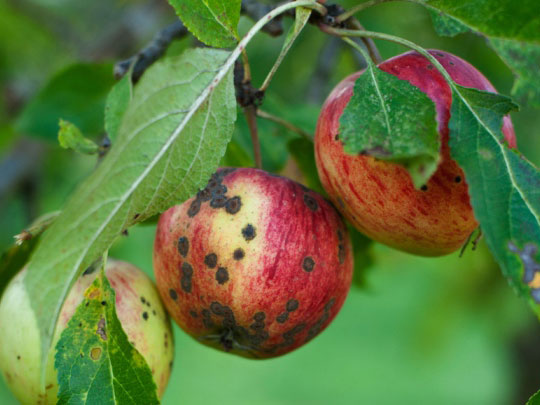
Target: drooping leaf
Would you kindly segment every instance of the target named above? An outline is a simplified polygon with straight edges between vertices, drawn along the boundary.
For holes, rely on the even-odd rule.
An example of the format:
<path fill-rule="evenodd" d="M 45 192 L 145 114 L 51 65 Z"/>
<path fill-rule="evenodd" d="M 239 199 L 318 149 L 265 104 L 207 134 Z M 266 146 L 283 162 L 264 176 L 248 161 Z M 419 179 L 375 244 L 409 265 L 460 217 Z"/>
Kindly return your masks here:
<path fill-rule="evenodd" d="M 444 36 L 448 36 L 452 37 L 456 35 L 470 31 L 470 28 L 465 25 L 458 20 L 439 11 L 432 9 L 427 8 L 432 19 L 435 30 L 438 35 Z"/>
<path fill-rule="evenodd" d="M 105 118 L 105 129 L 110 140 L 114 143 L 123 118 L 124 114 L 128 107 L 132 97 L 133 88 L 131 78 L 131 74 L 126 74 L 121 80 L 114 85 L 107 97 L 104 116 Z"/>
<path fill-rule="evenodd" d="M 98 153 L 99 147 L 96 143 L 91 140 L 86 138 L 76 126 L 70 122 L 60 119 L 59 124 L 60 129 L 58 135 L 58 139 L 60 146 L 66 149 L 72 149 L 81 154 L 94 154 Z"/>
<path fill-rule="evenodd" d="M 178 15 L 191 33 L 207 45 L 220 48 L 234 46 L 238 39 L 237 26 L 240 18 L 241 0 L 168 0 Z"/>
<path fill-rule="evenodd" d="M 464 170 L 475 215 L 480 224 L 489 248 L 512 286 L 521 294 L 525 294 L 536 312 L 540 317 L 540 291 L 536 275 L 540 270 L 540 189 L 540 171 L 517 152 L 508 148 L 501 130 L 503 116 L 518 108 L 508 97 L 459 86 L 454 84 L 450 123 L 450 144 L 452 156 Z"/>
<path fill-rule="evenodd" d="M 63 332 L 56 346 L 55 367 L 58 371 L 58 404 L 159 404 L 156 386 L 150 369 L 142 356 L 129 341 L 116 314 L 115 293 L 102 270 L 84 294 L 84 298 Z"/>
<path fill-rule="evenodd" d="M 96 135 L 103 131 L 103 122 L 105 101 L 108 93 L 114 82 L 111 64 L 76 64 L 70 66 L 53 77 L 45 86 L 26 106 L 17 120 L 15 127 L 18 132 L 47 139 L 51 141 L 56 141 L 58 130 L 58 120 L 62 118 L 73 123 L 84 133 L 88 135 Z"/>
<path fill-rule="evenodd" d="M 11 278 L 17 274 L 27 262 L 31 254 L 35 248 L 40 237 L 43 232 L 56 218 L 59 214 L 58 210 L 39 217 L 27 228 L 17 235 L 14 236 L 15 242 L 10 248 L 3 252 L 0 258 L 0 298 Z"/>
<path fill-rule="evenodd" d="M 529 103 L 534 106 L 540 107 L 540 44 L 527 43 L 520 41 L 491 38 L 489 42 L 493 48 L 504 62 L 510 67 L 516 77 L 512 90 L 512 94 L 518 100 L 523 103 Z"/>
<path fill-rule="evenodd" d="M 315 159 L 314 143 L 304 138 L 296 138 L 288 142 L 288 149 L 291 155 L 297 164 L 306 182 L 306 185 L 311 189 L 323 195 L 327 195 L 319 179 Z"/>
<path fill-rule="evenodd" d="M 440 138 L 437 129 L 435 106 L 427 95 L 409 83 L 383 71 L 370 62 L 366 70 L 355 82 L 353 94 L 340 119 L 339 136 L 347 153 L 369 155 L 381 159 L 397 162 L 405 166 L 411 175 L 414 183 L 417 188 L 426 183 L 436 169 L 439 159 Z"/>
<path fill-rule="evenodd" d="M 492 37 L 521 40 L 540 43 L 540 3 L 536 0 L 520 0 L 518 8 L 514 0 L 424 0 L 424 4 L 436 11 L 444 13 L 475 31 Z"/>
<path fill-rule="evenodd" d="M 188 50 L 180 57 L 164 59 L 149 68 L 135 89 L 132 101 L 127 109 L 115 143 L 99 166 L 76 190 L 55 222 L 45 233 L 29 264 L 25 282 L 38 323 L 44 353 L 48 352 L 57 317 L 67 292 L 78 275 L 107 249 L 121 232 L 128 227 L 187 199 L 206 183 L 217 167 L 231 136 L 236 115 L 236 108 L 231 66 L 233 62 L 229 52 L 207 49 Z"/>

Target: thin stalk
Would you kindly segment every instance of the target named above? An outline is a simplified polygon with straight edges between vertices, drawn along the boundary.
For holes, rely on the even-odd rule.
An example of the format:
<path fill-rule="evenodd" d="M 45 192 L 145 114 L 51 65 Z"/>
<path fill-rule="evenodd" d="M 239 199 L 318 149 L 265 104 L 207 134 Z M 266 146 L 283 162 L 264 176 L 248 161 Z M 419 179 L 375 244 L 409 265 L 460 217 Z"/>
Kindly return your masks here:
<path fill-rule="evenodd" d="M 257 115 L 262 118 L 272 121 L 282 126 L 308 140 L 313 141 L 313 136 L 306 131 L 285 120 L 280 117 L 276 116 L 265 111 L 259 109 L 257 111 Z"/>
<path fill-rule="evenodd" d="M 260 144 L 258 136 L 258 129 L 256 119 L 257 118 L 256 107 L 252 105 L 250 105 L 246 107 L 245 106 L 244 111 L 245 117 L 249 128 L 252 141 L 253 148 L 254 154 L 255 164 L 258 169 L 262 169 L 262 158 Z"/>
<path fill-rule="evenodd" d="M 372 39 L 366 37 L 362 37 L 361 39 L 369 53 L 370 58 L 375 64 L 379 64 L 382 60 L 381 56 L 377 47 Z M 365 30 L 362 24 L 355 18 L 351 18 L 348 23 L 353 29 L 358 30 Z"/>

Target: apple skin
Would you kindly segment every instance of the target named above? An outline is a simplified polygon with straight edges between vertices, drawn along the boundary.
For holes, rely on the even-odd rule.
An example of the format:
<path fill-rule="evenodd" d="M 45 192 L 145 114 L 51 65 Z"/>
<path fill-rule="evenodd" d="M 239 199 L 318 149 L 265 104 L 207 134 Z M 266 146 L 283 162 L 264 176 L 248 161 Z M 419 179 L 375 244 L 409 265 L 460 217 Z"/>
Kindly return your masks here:
<path fill-rule="evenodd" d="M 438 256 L 450 253 L 460 248 L 478 225 L 473 213 L 463 171 L 450 156 L 448 123 L 450 117 L 451 91 L 443 77 L 426 58 L 415 52 L 408 52 L 383 62 L 379 65 L 380 69 L 412 84 L 428 95 L 435 104 L 438 129 L 441 139 L 441 161 L 435 173 L 421 190 L 415 189 L 411 178 L 406 169 L 395 163 L 375 159 L 371 156 L 346 154 L 339 138 L 339 120 L 353 93 L 354 82 L 363 72 L 358 72 L 347 77 L 335 87 L 323 105 L 317 124 L 315 142 L 316 164 L 321 181 L 330 198 L 345 217 L 361 232 L 373 239 L 400 250 L 423 256 Z M 490 92 L 497 91 L 482 74 L 467 62 L 449 53 L 431 49 L 431 53 L 441 64 L 457 84 Z M 515 133 L 510 119 L 507 115 L 503 120 L 502 130 L 509 147 L 516 148 Z"/>
<path fill-rule="evenodd" d="M 158 223 L 154 248 L 154 268 L 158 289 L 169 312 L 183 330 L 203 344 L 242 356 L 259 359 L 279 356 L 294 350 L 313 338 L 329 324 L 339 311 L 347 295 L 352 280 L 353 260 L 351 246 L 347 230 L 339 214 L 332 205 L 318 194 L 291 180 L 255 169 L 245 168 L 219 170 L 210 180 L 206 188 L 182 204 L 173 207 L 162 214 Z"/>
<path fill-rule="evenodd" d="M 25 270 L 22 270 L 10 283 L 5 291 L 0 304 L 0 368 L 8 386 L 16 398 L 23 404 L 56 404 L 58 388 L 54 359 L 55 349 L 49 352 L 44 392 L 40 387 L 40 370 L 41 350 L 40 339 L 36 320 L 23 282 Z M 174 342 L 169 318 L 163 307 L 158 293 L 152 281 L 140 270 L 129 263 L 109 259 L 106 268 L 106 275 L 111 285 L 116 290 L 116 307 L 117 315 L 130 341 L 144 358 L 152 371 L 158 390 L 158 394 L 161 398 L 169 379 L 174 352 Z M 86 273 L 77 280 L 63 305 L 56 328 L 53 343 L 53 348 L 83 299 L 85 290 L 91 285 L 99 271 L 95 271 L 89 274 Z"/>

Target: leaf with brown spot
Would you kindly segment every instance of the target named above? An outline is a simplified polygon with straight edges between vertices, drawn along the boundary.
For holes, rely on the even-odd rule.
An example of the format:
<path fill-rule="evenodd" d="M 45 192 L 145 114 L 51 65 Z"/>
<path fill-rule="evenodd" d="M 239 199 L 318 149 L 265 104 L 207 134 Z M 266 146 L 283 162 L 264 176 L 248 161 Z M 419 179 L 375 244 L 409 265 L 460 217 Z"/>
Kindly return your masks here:
<path fill-rule="evenodd" d="M 102 270 L 101 273 L 86 291 L 84 299 L 69 322 L 56 346 L 55 367 L 58 371 L 58 381 L 59 387 L 58 404 L 85 403 L 114 404 L 134 403 L 158 404 L 157 389 L 150 369 L 142 356 L 130 343 L 116 315 L 115 302 L 115 294 Z"/>

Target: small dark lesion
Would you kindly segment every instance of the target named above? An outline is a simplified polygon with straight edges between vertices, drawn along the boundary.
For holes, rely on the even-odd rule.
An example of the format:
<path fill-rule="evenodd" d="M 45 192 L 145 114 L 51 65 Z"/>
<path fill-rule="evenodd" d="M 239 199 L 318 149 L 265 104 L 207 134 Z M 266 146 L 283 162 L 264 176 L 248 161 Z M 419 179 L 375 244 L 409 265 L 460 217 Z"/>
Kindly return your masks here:
<path fill-rule="evenodd" d="M 226 212 L 233 215 L 240 211 L 242 204 L 241 200 L 239 196 L 235 196 L 227 200 L 226 205 Z"/>
<path fill-rule="evenodd" d="M 249 241 L 253 240 L 256 236 L 256 229 L 252 224 L 248 224 L 241 230 L 243 238 L 247 241 Z"/>
<path fill-rule="evenodd" d="M 217 282 L 221 285 L 225 284 L 229 279 L 229 274 L 226 268 L 224 267 L 219 267 L 217 271 L 216 270 L 215 278 Z"/>
<path fill-rule="evenodd" d="M 314 212 L 317 211 L 318 207 L 318 203 L 315 198 L 306 193 L 303 197 L 304 202 L 310 210 Z"/>
<path fill-rule="evenodd" d="M 460 183 L 462 180 L 461 175 L 460 177 L 459 175 L 454 178 L 455 183 Z"/>
<path fill-rule="evenodd" d="M 287 320 L 289 316 L 289 314 L 288 312 L 284 312 L 282 313 L 276 317 L 276 321 L 279 323 L 285 323 Z"/>
<path fill-rule="evenodd" d="M 428 190 L 428 186 L 426 185 L 422 185 L 420 188 L 421 191 L 425 191 L 424 192 Z"/>
<path fill-rule="evenodd" d="M 183 236 L 179 238 L 177 244 L 177 249 L 180 254 L 182 257 L 186 257 L 189 251 L 189 241 L 187 237 Z"/>
<path fill-rule="evenodd" d="M 311 256 L 308 256 L 304 258 L 302 263 L 302 267 L 304 271 L 309 272 L 313 271 L 313 270 L 315 266 L 315 262 Z"/>
<path fill-rule="evenodd" d="M 217 265 L 217 256 L 215 253 L 211 253 L 207 255 L 206 254 L 204 261 L 207 267 L 211 268 L 215 268 Z"/>
<path fill-rule="evenodd" d="M 245 257 L 245 253 L 243 249 L 241 248 L 237 248 L 233 253 L 233 258 L 238 261 L 243 259 Z"/>

